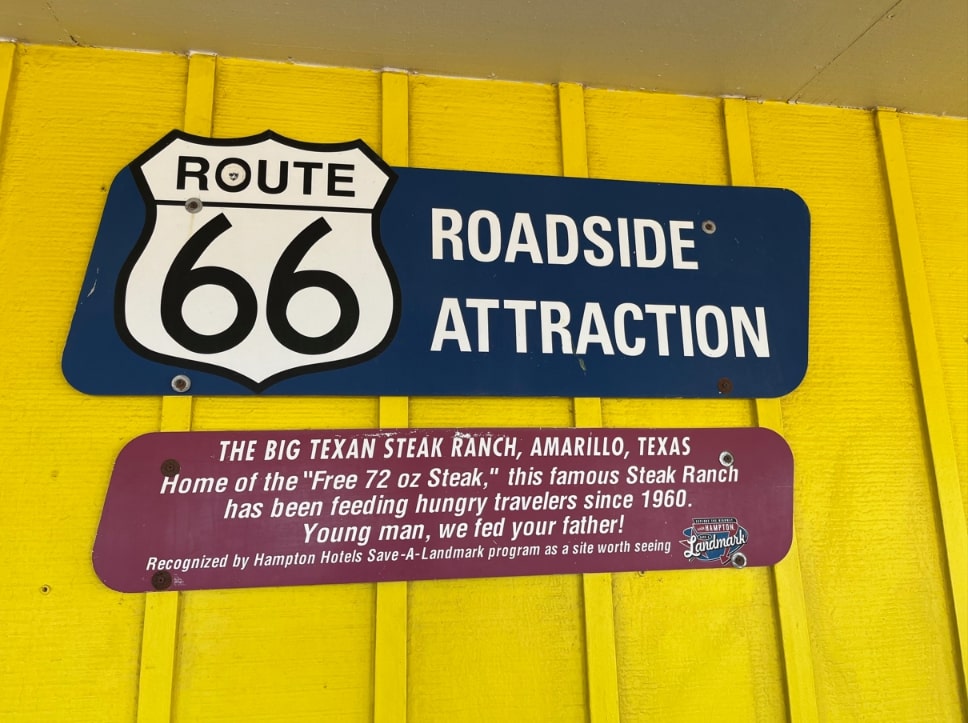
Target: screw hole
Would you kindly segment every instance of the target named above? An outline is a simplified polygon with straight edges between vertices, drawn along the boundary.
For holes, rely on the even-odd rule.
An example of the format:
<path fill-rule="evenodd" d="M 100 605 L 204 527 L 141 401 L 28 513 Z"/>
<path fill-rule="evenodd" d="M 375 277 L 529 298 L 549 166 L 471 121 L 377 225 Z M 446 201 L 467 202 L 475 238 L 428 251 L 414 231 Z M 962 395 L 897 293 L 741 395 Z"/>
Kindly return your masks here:
<path fill-rule="evenodd" d="M 51 588 L 49 585 L 45 584 L 39 587 L 39 589 L 42 594 L 46 595 L 50 593 L 51 592 Z"/>
<path fill-rule="evenodd" d="M 166 571 L 158 571 L 153 574 L 151 581 L 152 586 L 157 590 L 164 590 L 170 587 L 172 583 L 172 577 L 170 573 Z"/>
<path fill-rule="evenodd" d="M 710 235 L 716 232 L 717 228 L 716 224 L 711 220 L 706 220 L 701 223 L 702 231 Z"/>
<path fill-rule="evenodd" d="M 167 476 L 171 476 L 180 472 L 180 463 L 174 459 L 167 459 L 160 466 L 161 473 Z"/>

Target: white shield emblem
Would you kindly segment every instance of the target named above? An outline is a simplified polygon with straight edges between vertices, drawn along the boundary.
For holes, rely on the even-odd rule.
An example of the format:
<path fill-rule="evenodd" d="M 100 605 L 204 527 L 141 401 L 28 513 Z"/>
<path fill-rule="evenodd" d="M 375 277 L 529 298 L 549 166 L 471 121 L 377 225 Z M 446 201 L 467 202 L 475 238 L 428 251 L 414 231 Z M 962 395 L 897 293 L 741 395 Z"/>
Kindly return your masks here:
<path fill-rule="evenodd" d="M 361 141 L 342 144 L 306 144 L 269 132 L 243 139 L 207 139 L 173 131 L 131 165 L 146 204 L 146 224 L 139 242 L 124 266 L 117 286 L 116 319 L 121 336 L 137 352 L 151 358 L 223 374 L 258 390 L 296 374 L 355 363 L 377 355 L 390 341 L 399 319 L 399 290 L 379 237 L 379 214 L 394 179 L 393 171 Z"/>

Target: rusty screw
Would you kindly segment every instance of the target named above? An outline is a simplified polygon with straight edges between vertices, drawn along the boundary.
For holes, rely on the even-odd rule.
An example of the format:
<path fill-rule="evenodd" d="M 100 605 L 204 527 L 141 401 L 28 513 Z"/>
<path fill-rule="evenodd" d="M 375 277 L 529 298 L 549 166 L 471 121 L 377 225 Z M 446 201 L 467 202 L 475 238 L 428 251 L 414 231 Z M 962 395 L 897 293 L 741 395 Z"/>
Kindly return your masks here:
<path fill-rule="evenodd" d="M 180 472 L 180 463 L 174 459 L 167 459 L 161 464 L 160 469 L 163 475 L 168 476 L 172 476 Z"/>
<path fill-rule="evenodd" d="M 733 389 L 733 385 L 732 381 L 728 378 L 722 378 L 717 382 L 717 387 L 720 394 L 727 394 L 731 393 Z"/>
<path fill-rule="evenodd" d="M 166 571 L 157 571 L 152 575 L 151 582 L 152 586 L 157 590 L 167 590 L 171 585 L 173 580 L 171 574 Z"/>
<path fill-rule="evenodd" d="M 171 379 L 171 386 L 174 391 L 182 393 L 187 392 L 191 387 L 191 381 L 189 377 L 180 373 Z"/>

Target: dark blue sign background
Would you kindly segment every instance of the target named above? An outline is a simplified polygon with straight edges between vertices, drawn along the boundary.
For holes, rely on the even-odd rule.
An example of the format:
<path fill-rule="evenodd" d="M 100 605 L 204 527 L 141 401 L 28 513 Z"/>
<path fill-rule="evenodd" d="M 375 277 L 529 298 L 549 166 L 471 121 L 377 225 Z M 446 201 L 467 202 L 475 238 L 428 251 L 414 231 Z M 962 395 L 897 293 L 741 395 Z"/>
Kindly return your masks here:
<path fill-rule="evenodd" d="M 808 367 L 809 213 L 798 195 L 781 189 L 677 185 L 401 168 L 379 222 L 383 245 L 399 283 L 401 302 L 399 325 L 389 345 L 376 357 L 352 366 L 292 376 L 260 392 L 267 395 L 427 395 L 691 397 L 776 397 L 797 387 Z M 170 395 L 173 375 L 185 374 L 191 378 L 191 395 L 234 395 L 254 393 L 242 384 L 206 371 L 148 360 L 126 346 L 115 326 L 114 299 L 119 272 L 142 232 L 146 208 L 129 169 L 123 170 L 111 187 L 63 357 L 64 376 L 78 390 L 95 395 Z M 626 319 L 627 340 L 646 339 L 642 355 L 603 354 L 601 345 L 592 343 L 583 354 L 563 353 L 556 338 L 553 353 L 543 353 L 538 311 L 527 311 L 527 353 L 515 351 L 515 313 L 502 307 L 489 312 L 489 351 L 478 351 L 477 311 L 463 305 L 467 299 L 562 301 L 571 308 L 570 336 L 575 344 L 585 303 L 599 303 L 614 346 L 613 309 L 620 303 L 688 306 L 692 315 L 704 304 L 720 308 L 726 316 L 730 338 L 727 352 L 716 359 L 703 354 L 693 340 L 694 356 L 685 356 L 679 314 L 667 317 L 669 356 L 660 356 L 654 315 Z M 608 267 L 590 267 L 581 254 L 594 247 L 582 238 L 578 260 L 568 265 L 537 264 L 524 252 L 512 264 L 503 261 L 512 219 L 518 212 L 531 214 L 542 255 L 546 255 L 545 213 L 574 218 L 580 234 L 584 218 L 597 215 L 611 220 L 613 230 L 599 233 L 610 240 L 616 256 Z M 658 220 L 668 234 L 669 220 L 692 221 L 695 227 L 682 235 L 696 242 L 682 257 L 698 262 L 698 269 L 673 269 L 670 253 L 661 268 L 623 268 L 619 263 L 614 221 L 619 218 Z M 504 242 L 499 259 L 490 263 L 473 260 L 467 247 L 466 223 L 473 211 L 487 208 L 500 218 Z M 736 355 L 730 307 L 744 307 L 753 319 L 755 306 L 765 309 L 770 357 L 758 357 L 747 342 L 744 358 Z M 431 258 L 432 208 L 457 210 L 464 220 L 463 260 L 453 260 L 446 241 L 444 259 Z M 444 297 L 458 298 L 472 351 L 461 351 L 456 341 L 445 340 L 440 351 L 430 351 Z M 715 222 L 713 234 L 702 230 L 703 221 Z M 718 335 L 710 322 L 708 336 L 714 343 Z"/>

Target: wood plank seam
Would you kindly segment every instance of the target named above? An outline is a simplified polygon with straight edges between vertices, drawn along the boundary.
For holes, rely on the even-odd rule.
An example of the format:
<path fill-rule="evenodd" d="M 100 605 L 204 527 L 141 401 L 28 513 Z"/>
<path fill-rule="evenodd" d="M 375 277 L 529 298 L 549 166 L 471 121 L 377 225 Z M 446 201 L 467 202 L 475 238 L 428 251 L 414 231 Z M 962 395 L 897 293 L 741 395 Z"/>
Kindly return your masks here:
<path fill-rule="evenodd" d="M 962 705 L 968 708 L 968 540 L 954 438 L 943 377 L 941 361 L 924 263 L 913 195 L 899 116 L 893 109 L 879 108 L 874 112 L 886 174 L 910 325 L 914 344 L 916 366 L 936 492 L 941 516 L 943 538 L 960 662 L 960 683 Z"/>
<path fill-rule="evenodd" d="M 586 647 L 587 692 L 590 720 L 594 723 L 609 723 L 619 720 L 619 697 L 612 586 L 612 575 L 608 573 L 582 574 L 583 605 Z M 558 87 L 559 114 L 563 176 L 588 178 L 587 141 L 584 105 L 584 87 L 575 83 L 560 83 Z M 600 428 L 603 424 L 601 399 L 596 398 L 574 398 L 574 426 Z"/>
<path fill-rule="evenodd" d="M 773 568 L 773 580 L 779 616 L 787 691 L 788 712 L 792 722 L 813 722 L 819 720 L 816 686 L 799 554 L 794 527 L 791 547 L 785 558 Z M 723 99 L 723 110 L 731 185 L 755 186 L 755 179 L 747 104 L 744 99 Z M 756 399 L 755 404 L 757 424 L 782 434 L 783 428 L 781 404 L 778 399 Z"/>
<path fill-rule="evenodd" d="M 374 688 L 373 701 L 374 723 L 396 723 L 407 719 L 407 686 L 408 582 L 376 582 L 376 597 L 374 631 Z M 386 70 L 381 75 L 382 101 L 382 142 L 381 157 L 391 166 L 407 166 L 409 159 L 409 79 L 407 72 Z M 409 426 L 408 397 L 379 397 L 379 424 L 381 428 L 404 428 Z"/>
<path fill-rule="evenodd" d="M 171 720 L 180 596 L 178 592 L 146 593 L 137 714 L 138 723 L 160 723 Z M 217 60 L 212 54 L 193 53 L 189 56 L 184 121 L 184 130 L 195 135 L 210 136 L 212 131 L 215 79 Z M 166 396 L 162 398 L 160 431 L 187 431 L 191 429 L 192 401 L 191 396 Z"/>

